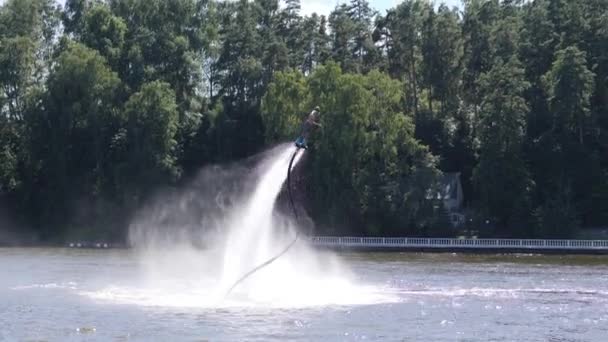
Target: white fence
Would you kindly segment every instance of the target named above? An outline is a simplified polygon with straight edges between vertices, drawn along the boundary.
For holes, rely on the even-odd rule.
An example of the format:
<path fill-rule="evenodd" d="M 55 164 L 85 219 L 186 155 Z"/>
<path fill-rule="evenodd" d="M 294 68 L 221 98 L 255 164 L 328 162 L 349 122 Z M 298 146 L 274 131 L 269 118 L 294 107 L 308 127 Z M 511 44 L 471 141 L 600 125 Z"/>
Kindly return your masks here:
<path fill-rule="evenodd" d="M 436 249 L 499 249 L 512 250 L 516 249 L 545 250 L 595 250 L 608 251 L 608 240 L 555 240 L 533 239 L 465 239 L 443 238 L 389 238 L 367 237 L 308 237 L 309 242 L 315 246 L 323 247 L 352 248 L 384 248 L 388 249 L 392 248 L 399 249 L 415 248 Z"/>

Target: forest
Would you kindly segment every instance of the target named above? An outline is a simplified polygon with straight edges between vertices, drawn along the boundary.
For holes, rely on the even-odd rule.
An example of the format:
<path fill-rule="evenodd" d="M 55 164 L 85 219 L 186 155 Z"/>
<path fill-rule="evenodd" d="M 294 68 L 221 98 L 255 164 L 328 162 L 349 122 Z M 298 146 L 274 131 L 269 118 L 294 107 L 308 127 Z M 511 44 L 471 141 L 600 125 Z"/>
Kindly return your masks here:
<path fill-rule="evenodd" d="M 304 169 L 306 209 L 317 224 L 317 234 L 392 236 L 453 236 L 467 229 L 491 237 L 573 238 L 581 228 L 608 226 L 608 3 L 604 0 L 465 0 L 459 9 L 423 0 L 405 0 L 381 14 L 365 0 L 351 0 L 336 6 L 329 15 L 302 15 L 299 0 L 218 1 L 214 0 L 66 0 L 63 5 L 53 0 L 4 0 L 0 8 L 0 225 L 32 233 L 41 241 L 61 241 L 69 236 L 123 240 L 131 217 L 158 188 L 184 185 L 204 166 L 241 160 L 276 144 L 296 139 L 301 123 L 313 107 L 320 106 L 322 128 L 314 133 Z M 442 174 L 460 172 L 466 219 L 464 227 L 452 227 L 439 194 Z"/>

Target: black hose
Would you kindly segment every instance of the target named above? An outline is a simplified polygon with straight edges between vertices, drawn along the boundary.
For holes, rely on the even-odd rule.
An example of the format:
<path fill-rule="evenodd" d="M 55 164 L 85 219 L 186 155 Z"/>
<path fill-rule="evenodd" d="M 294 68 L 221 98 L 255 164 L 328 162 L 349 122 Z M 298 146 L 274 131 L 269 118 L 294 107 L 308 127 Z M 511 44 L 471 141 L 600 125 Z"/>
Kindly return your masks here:
<path fill-rule="evenodd" d="M 299 233 L 296 229 L 296 234 L 294 240 L 282 251 L 274 257 L 263 263 L 259 265 L 247 273 L 237 280 L 234 284 L 227 292 L 225 296 L 226 297 L 231 293 L 233 289 L 250 276 L 255 273 L 259 270 L 269 265 L 281 257 L 288 252 L 299 239 Z M 295 158 L 299 151 L 298 147 L 291 158 L 288 169 L 287 177 L 287 181 L 288 193 L 292 209 L 297 220 L 298 219 L 298 215 L 293 199 L 291 188 L 291 171 Z"/>

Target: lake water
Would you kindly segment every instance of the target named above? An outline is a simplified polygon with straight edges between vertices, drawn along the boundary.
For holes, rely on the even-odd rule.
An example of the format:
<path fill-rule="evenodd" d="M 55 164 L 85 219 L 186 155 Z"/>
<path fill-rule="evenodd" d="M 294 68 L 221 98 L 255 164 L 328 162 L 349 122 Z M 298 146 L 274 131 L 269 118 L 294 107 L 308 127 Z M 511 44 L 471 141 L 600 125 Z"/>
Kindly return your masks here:
<path fill-rule="evenodd" d="M 289 294 L 293 301 L 268 300 L 249 301 L 249 297 L 223 302 L 211 302 L 205 299 L 211 296 L 199 282 L 179 277 L 151 278 L 145 275 L 141 258 L 130 250 L 0 249 L 0 341 L 379 341 L 608 341 L 608 256 L 475 255 L 394 253 L 376 254 L 342 254 L 337 257 L 349 270 L 362 292 L 330 292 L 330 296 L 320 288 L 301 296 L 302 288 Z M 199 272 L 190 264 L 186 264 L 192 274 Z M 175 263 L 174 268 L 185 266 Z M 341 297 L 334 302 L 331 297 Z"/>

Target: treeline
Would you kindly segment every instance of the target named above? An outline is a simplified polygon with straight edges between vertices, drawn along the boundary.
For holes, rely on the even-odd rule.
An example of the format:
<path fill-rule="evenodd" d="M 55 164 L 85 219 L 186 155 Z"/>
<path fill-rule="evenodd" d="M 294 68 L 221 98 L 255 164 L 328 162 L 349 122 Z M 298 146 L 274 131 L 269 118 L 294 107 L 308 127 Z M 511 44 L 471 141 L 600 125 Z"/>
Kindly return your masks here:
<path fill-rule="evenodd" d="M 569 237 L 579 228 L 606 225 L 608 218 L 608 5 L 604 0 L 465 1 L 462 9 L 435 6 L 426 0 L 406 0 L 384 14 L 374 11 L 366 0 L 354 0 L 336 7 L 329 16 L 300 15 L 300 0 L 213 1 L 209 0 L 67 0 L 63 8 L 52 0 L 7 0 L 0 8 L 0 205 L 7 208 L 18 224 L 31 227 L 44 239 L 60 239 L 68 234 L 121 239 L 132 214 L 155 189 L 185 180 L 204 165 L 247 157 L 276 142 L 294 139 L 304 116 L 316 105 L 321 106 L 323 129 L 316 133 L 305 168 L 307 205 L 322 231 L 334 233 L 401 235 L 453 235 L 436 189 L 442 172 L 461 172 L 466 201 L 468 227 L 490 236 Z"/>

